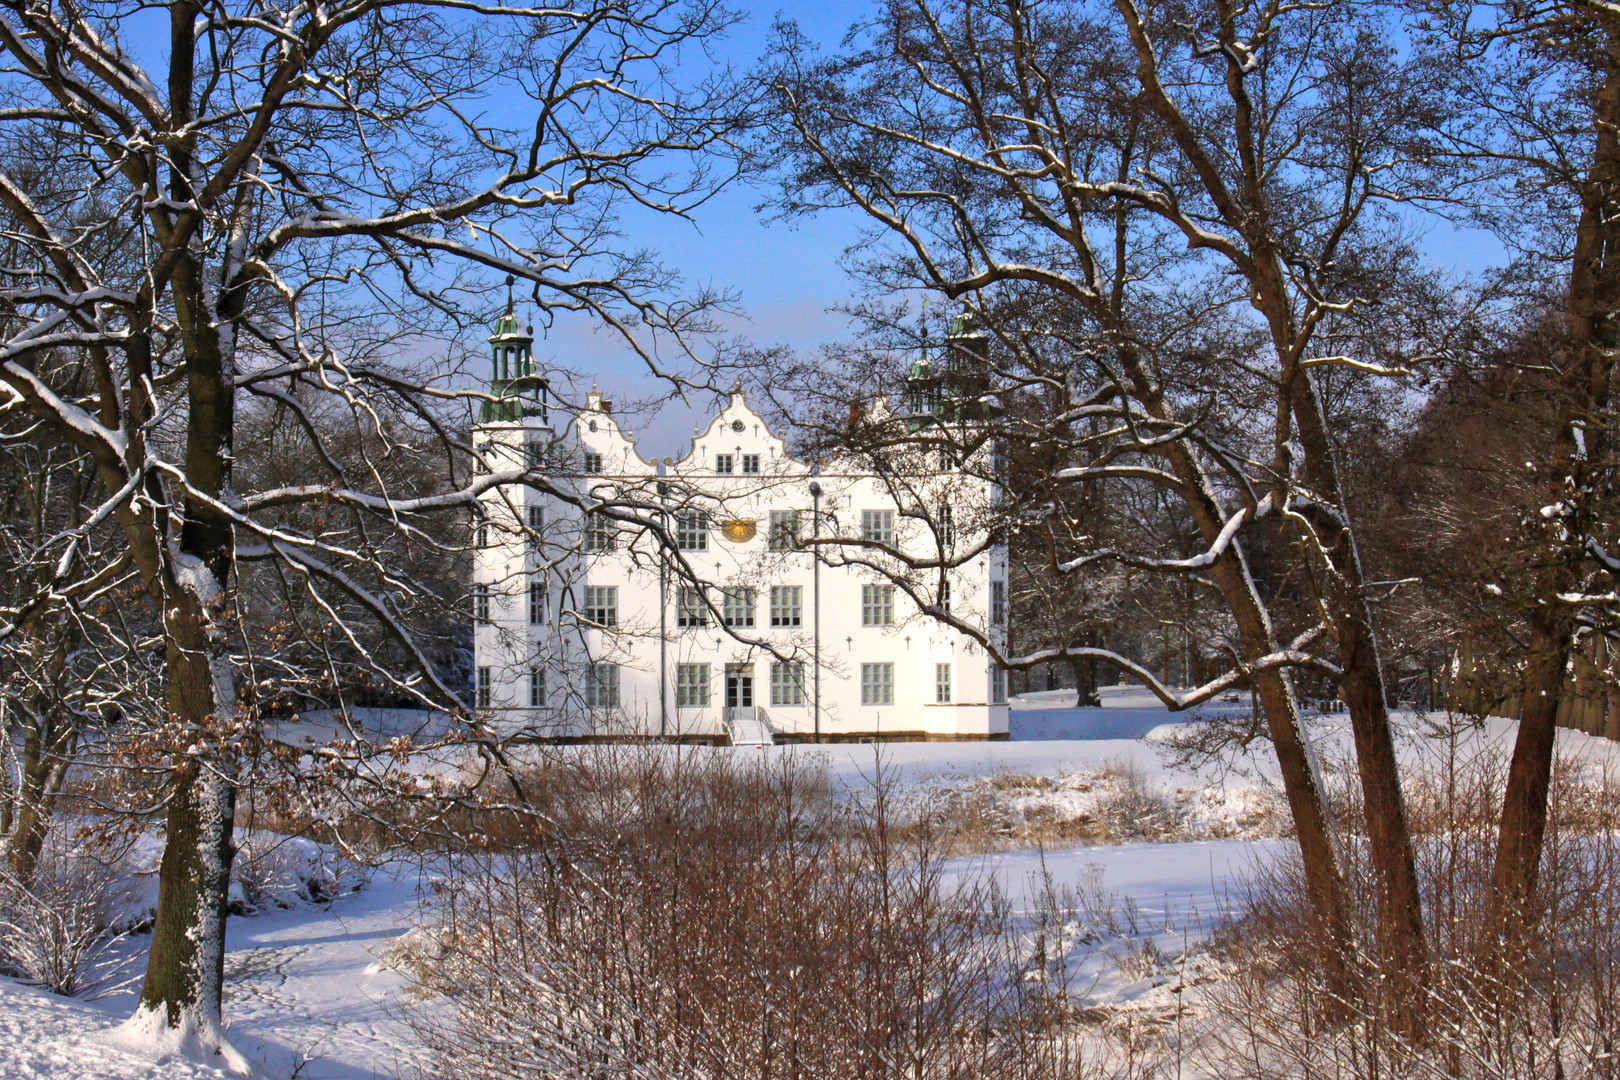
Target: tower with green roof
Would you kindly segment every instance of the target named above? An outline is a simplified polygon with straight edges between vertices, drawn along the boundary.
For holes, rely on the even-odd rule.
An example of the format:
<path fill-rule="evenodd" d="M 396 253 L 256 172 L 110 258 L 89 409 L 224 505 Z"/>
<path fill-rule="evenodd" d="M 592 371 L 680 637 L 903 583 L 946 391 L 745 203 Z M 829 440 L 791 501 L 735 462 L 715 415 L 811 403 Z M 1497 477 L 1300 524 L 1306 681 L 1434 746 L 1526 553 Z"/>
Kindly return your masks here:
<path fill-rule="evenodd" d="M 988 419 L 994 411 L 990 393 L 989 337 L 981 328 L 973 311 L 965 305 L 950 321 L 942 349 L 934 351 L 928 343 L 926 329 L 920 355 L 908 370 L 905 419 L 910 430 L 915 431 L 938 424 L 967 422 Z"/>
<path fill-rule="evenodd" d="M 508 276 L 508 301 L 506 310 L 495 322 L 494 331 L 488 340 L 491 347 L 492 367 L 490 390 L 495 399 L 483 402 L 479 415 L 479 424 L 519 423 L 526 417 L 536 417 L 547 422 L 547 381 L 536 372 L 532 354 L 533 327 L 521 328 L 515 315 L 512 288 L 515 279 Z"/>

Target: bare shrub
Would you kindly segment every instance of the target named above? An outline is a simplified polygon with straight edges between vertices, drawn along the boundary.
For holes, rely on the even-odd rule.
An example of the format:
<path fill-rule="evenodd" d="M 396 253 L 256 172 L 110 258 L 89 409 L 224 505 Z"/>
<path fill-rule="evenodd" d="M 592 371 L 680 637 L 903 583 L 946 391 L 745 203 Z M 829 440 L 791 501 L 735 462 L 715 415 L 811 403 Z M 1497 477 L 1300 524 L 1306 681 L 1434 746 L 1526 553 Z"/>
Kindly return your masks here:
<path fill-rule="evenodd" d="M 127 879 L 127 843 L 95 837 L 79 838 L 67 836 L 59 826 L 48 835 L 33 874 L 26 882 L 0 869 L 0 966 L 6 973 L 55 993 L 72 996 L 91 995 L 115 985 L 128 968 L 127 958 L 120 957 L 112 948 L 123 935 L 113 927 L 117 914 L 129 898 Z"/>
<path fill-rule="evenodd" d="M 241 903 L 249 913 L 272 907 L 289 907 L 295 900 L 324 905 L 342 895 L 358 891 L 368 878 L 365 866 L 335 851 L 307 839 L 254 829 L 241 831 L 237 840 L 237 853 L 232 865 L 233 878 L 241 892 Z"/>
<path fill-rule="evenodd" d="M 1111 835 L 1119 839 L 1164 841 L 1176 838 L 1183 829 L 1184 819 L 1161 786 L 1153 782 L 1139 763 L 1129 758 L 1120 758 L 1105 765 L 1100 776 L 1107 782 L 1095 813 Z"/>
<path fill-rule="evenodd" d="M 530 848 L 459 854 L 439 888 L 438 922 L 397 965 L 414 980 L 417 1003 L 403 1014 L 422 1046 L 421 1075 L 472 1080 L 535 1076 L 883 1078 L 1104 1076 L 1140 1068 L 1118 1059 L 1113 1043 L 1077 1025 L 1063 949 L 1030 950 L 1031 942 L 1061 938 L 1073 915 L 1055 909 L 1030 921 L 985 881 L 973 876 L 949 884 L 938 824 L 897 815 L 892 786 L 880 767 L 869 789 L 848 802 L 829 798 L 817 772 L 786 756 L 772 763 L 730 754 L 606 748 L 594 756 L 607 785 L 570 803 L 567 820 Z"/>
<path fill-rule="evenodd" d="M 1248 885 L 1248 915 L 1223 935 L 1222 948 L 1235 967 L 1234 979 L 1209 991 L 1204 1051 L 1209 1068 L 1231 1077 L 1371 1079 L 1375 1077 L 1560 1078 L 1616 1076 L 1620 1069 L 1620 836 L 1620 792 L 1608 776 L 1566 759 L 1556 768 L 1533 932 L 1522 939 L 1502 940 L 1487 914 L 1503 756 L 1490 750 L 1460 757 L 1457 740 L 1442 736 L 1439 757 L 1408 790 L 1432 957 L 1423 971 L 1400 970 L 1385 961 L 1378 941 L 1372 872 L 1353 828 L 1358 815 L 1353 802 L 1343 806 L 1346 830 L 1340 839 L 1355 905 L 1360 991 L 1352 998 L 1332 992 L 1326 980 L 1328 939 L 1310 920 L 1297 860 L 1282 859 Z"/>

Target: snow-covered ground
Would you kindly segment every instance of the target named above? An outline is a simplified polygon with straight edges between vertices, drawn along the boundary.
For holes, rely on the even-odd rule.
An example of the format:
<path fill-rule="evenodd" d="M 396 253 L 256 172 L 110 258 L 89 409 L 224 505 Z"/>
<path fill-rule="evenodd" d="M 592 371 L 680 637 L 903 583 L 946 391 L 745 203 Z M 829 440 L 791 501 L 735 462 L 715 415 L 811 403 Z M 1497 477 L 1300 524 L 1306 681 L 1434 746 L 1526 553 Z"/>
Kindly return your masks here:
<path fill-rule="evenodd" d="M 282 1078 L 295 1074 L 302 1080 L 372 1080 L 394 1076 L 403 1040 L 387 1013 L 387 1004 L 399 991 L 403 978 L 375 963 L 373 953 L 410 926 L 419 909 L 419 881 L 413 869 L 403 866 L 374 875 L 365 889 L 326 906 L 304 904 L 228 921 L 226 1007 L 229 1040 L 269 1077 Z M 64 999 L 0 978 L 0 1076 L 7 1080 L 161 1080 L 228 1075 L 220 1069 L 174 1060 L 156 1062 L 116 1048 L 110 1030 L 133 1011 L 134 991 L 87 1002 Z M 142 948 L 145 938 L 135 938 L 132 946 Z"/>
<path fill-rule="evenodd" d="M 383 1080 L 394 1077 L 406 1054 L 407 1038 L 389 1011 L 405 980 L 376 960 L 385 946 L 417 921 L 427 892 L 414 866 L 401 865 L 375 875 L 365 889 L 325 907 L 305 905 L 229 920 L 226 1009 L 230 1041 L 268 1077 L 308 1080 Z M 1278 842 L 1221 841 L 1096 847 L 1068 851 L 1003 853 L 957 864 L 958 874 L 986 871 L 998 875 L 1022 905 L 1031 904 L 1043 872 L 1059 883 L 1076 884 L 1120 913 L 1121 932 L 1068 942 L 1075 980 L 1099 1000 L 1154 1006 L 1178 974 L 1177 959 L 1186 941 L 1194 941 L 1233 905 L 1225 886 L 1278 849 Z M 133 1009 L 133 992 L 87 1002 L 65 999 L 0 978 L 0 1076 L 7 1080 L 180 1080 L 227 1077 L 223 1070 L 176 1059 L 156 1062 L 116 1048 L 109 1032 Z"/>
<path fill-rule="evenodd" d="M 1179 967 L 1182 951 L 1234 905 L 1232 894 L 1249 870 L 1287 849 L 1289 841 L 1267 837 L 1267 828 L 1242 824 L 1272 785 L 1264 752 L 1216 775 L 1200 775 L 1166 766 L 1158 743 L 1170 725 L 1181 723 L 1138 688 L 1110 688 L 1100 709 L 1065 708 L 1070 691 L 1028 695 L 1014 703 L 1012 740 L 999 743 L 927 743 L 715 750 L 716 754 L 820 754 L 834 780 L 858 786 L 880 759 L 919 800 L 948 799 L 981 789 L 1006 794 L 997 805 L 1011 814 L 1084 814 L 1100 787 L 1121 776 L 1185 803 L 1193 826 L 1172 842 L 993 851 L 957 860 L 955 874 L 993 873 L 1016 899 L 1031 904 L 1042 874 L 1084 896 L 1095 922 L 1117 917 L 1114 932 L 1098 934 L 1077 925 L 1071 945 L 1080 976 L 1098 999 L 1153 1008 L 1174 982 L 1196 975 Z M 403 864 L 375 872 L 363 889 L 325 905 L 305 903 L 229 920 L 226 1009 L 230 1040 L 268 1076 L 318 1080 L 371 1080 L 395 1075 L 406 1041 L 390 1013 L 404 979 L 376 962 L 383 947 L 418 921 L 431 888 L 415 866 Z M 148 1060 L 112 1047 L 108 1032 L 133 1009 L 133 990 L 91 1002 L 63 999 L 0 978 L 0 1080 L 179 1080 L 225 1075 L 198 1063 Z M 1620 745 L 1563 731 L 1559 748 L 1601 769 L 1613 767 Z M 1495 720 L 1465 739 L 1465 754 L 1508 745 L 1513 724 Z M 1408 716 L 1403 751 L 1413 763 L 1433 757 L 1436 743 Z M 1346 746 L 1343 718 L 1326 717 L 1312 726 L 1329 759 Z M 138 952 L 146 939 L 133 938 L 128 947 Z"/>

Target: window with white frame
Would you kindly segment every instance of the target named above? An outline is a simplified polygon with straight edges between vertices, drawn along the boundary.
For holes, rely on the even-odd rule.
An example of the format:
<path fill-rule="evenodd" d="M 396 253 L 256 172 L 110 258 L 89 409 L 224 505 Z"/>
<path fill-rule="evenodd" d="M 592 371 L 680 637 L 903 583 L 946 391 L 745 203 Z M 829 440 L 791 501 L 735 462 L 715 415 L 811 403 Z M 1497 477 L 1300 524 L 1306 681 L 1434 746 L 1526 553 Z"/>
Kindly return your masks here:
<path fill-rule="evenodd" d="M 620 674 L 619 665 L 605 662 L 590 663 L 587 673 L 585 692 L 587 707 L 598 709 L 617 708 L 620 701 Z"/>
<path fill-rule="evenodd" d="M 542 541 L 545 519 L 544 506 L 531 505 L 526 508 L 527 519 L 527 525 L 529 532 L 527 539 L 530 550 L 537 554 L 541 552 L 543 546 Z"/>
<path fill-rule="evenodd" d="M 680 586 L 677 590 L 677 625 L 681 627 L 700 627 L 708 625 L 708 612 L 700 588 L 692 586 Z"/>
<path fill-rule="evenodd" d="M 618 586 L 586 586 L 584 590 L 585 608 L 583 615 L 587 621 L 603 627 L 612 627 L 617 625 L 618 608 Z"/>
<path fill-rule="evenodd" d="M 677 548 L 681 550 L 698 551 L 708 550 L 708 519 L 706 514 L 699 510 L 678 511 L 675 516 L 675 533 Z"/>
<path fill-rule="evenodd" d="M 803 586 L 772 586 L 770 590 L 770 626 L 775 627 L 798 627 L 802 625 L 803 611 Z"/>
<path fill-rule="evenodd" d="M 722 591 L 722 613 L 724 624 L 729 627 L 755 627 L 757 601 L 756 590 L 750 587 L 725 587 Z"/>
<path fill-rule="evenodd" d="M 487 522 L 481 520 L 476 523 L 474 531 L 475 547 L 482 549 L 489 547 L 490 535 L 490 530 Z"/>
<path fill-rule="evenodd" d="M 731 475 L 734 471 L 734 456 L 731 454 L 717 454 L 715 458 L 715 473 L 722 475 Z"/>
<path fill-rule="evenodd" d="M 770 698 L 772 706 L 801 706 L 804 702 L 804 679 L 803 664 L 799 662 L 774 661 L 771 666 L 771 679 Z"/>
<path fill-rule="evenodd" d="M 529 470 L 537 470 L 543 467 L 545 460 L 545 444 L 539 440 L 531 439 L 525 441 L 525 457 L 526 465 Z"/>
<path fill-rule="evenodd" d="M 548 592 L 545 578 L 535 578 L 530 581 L 528 588 L 528 622 L 537 625 L 546 623 L 548 619 Z"/>
<path fill-rule="evenodd" d="M 956 534 L 953 509 L 949 503 L 944 503 L 940 507 L 937 523 L 941 546 L 947 553 L 954 549 L 956 538 Z"/>
<path fill-rule="evenodd" d="M 772 551 L 790 551 L 798 548 L 800 533 L 800 512 L 796 510 L 772 510 L 769 514 L 768 539 L 768 549 Z"/>
<path fill-rule="evenodd" d="M 487 666 L 478 666 L 475 673 L 475 690 L 476 708 L 487 709 L 491 707 L 492 697 L 492 675 L 491 668 Z"/>
<path fill-rule="evenodd" d="M 528 678 L 529 703 L 530 707 L 538 708 L 546 706 L 546 682 L 544 669 L 536 668 L 530 670 Z"/>
<path fill-rule="evenodd" d="M 945 704 L 952 702 L 952 665 L 948 663 L 935 663 L 935 702 L 939 704 Z"/>
<path fill-rule="evenodd" d="M 892 510 L 862 510 L 862 539 L 866 541 L 892 545 L 894 541 L 894 515 Z"/>
<path fill-rule="evenodd" d="M 591 552 L 610 552 L 616 549 L 617 535 L 617 523 L 600 510 L 592 510 L 587 513 L 584 541 L 584 550 Z"/>
<path fill-rule="evenodd" d="M 473 596 L 475 621 L 480 624 L 488 624 L 491 620 L 491 587 L 487 584 L 474 584 Z"/>
<path fill-rule="evenodd" d="M 676 664 L 676 706 L 681 707 L 708 707 L 710 703 L 710 664 Z"/>
<path fill-rule="evenodd" d="M 761 459 L 759 454 L 744 454 L 741 458 L 741 471 L 743 475 L 759 475 L 761 471 L 760 466 Z"/>
<path fill-rule="evenodd" d="M 991 593 L 990 600 L 990 622 L 992 626 L 998 627 L 1005 626 L 1007 619 L 1007 601 L 1006 582 L 994 579 L 990 584 Z"/>
<path fill-rule="evenodd" d="M 946 614 L 950 614 L 952 601 L 951 584 L 949 578 L 944 578 L 940 584 L 938 605 L 942 613 Z"/>
<path fill-rule="evenodd" d="M 590 451 L 586 451 L 583 456 L 584 472 L 591 474 L 600 474 L 602 471 L 602 455 L 598 452 Z"/>
<path fill-rule="evenodd" d="M 867 627 L 890 626 L 894 625 L 894 586 L 867 584 L 862 586 L 862 625 Z"/>
<path fill-rule="evenodd" d="M 1005 669 L 998 667 L 992 667 L 990 671 L 990 704 L 1005 704 L 1007 700 L 1007 682 Z"/>
<path fill-rule="evenodd" d="M 893 665 L 890 661 L 880 663 L 862 663 L 861 668 L 861 705 L 866 706 L 885 706 L 893 704 Z"/>

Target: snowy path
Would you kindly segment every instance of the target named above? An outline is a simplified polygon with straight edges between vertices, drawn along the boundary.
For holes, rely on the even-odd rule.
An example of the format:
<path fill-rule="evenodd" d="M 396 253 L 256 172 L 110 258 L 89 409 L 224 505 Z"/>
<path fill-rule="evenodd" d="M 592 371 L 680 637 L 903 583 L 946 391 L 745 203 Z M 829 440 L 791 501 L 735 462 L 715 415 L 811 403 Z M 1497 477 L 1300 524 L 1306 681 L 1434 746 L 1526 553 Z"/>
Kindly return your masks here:
<path fill-rule="evenodd" d="M 404 981 L 398 974 L 374 966 L 375 955 L 415 920 L 419 909 L 418 880 L 414 868 L 404 867 L 378 874 L 362 893 L 336 902 L 328 909 L 295 908 L 231 921 L 228 934 L 227 1011 L 232 1042 L 254 1060 L 265 1062 L 270 1076 L 286 1075 L 297 1061 L 306 1060 L 299 1080 L 375 1080 L 395 1076 L 406 1040 L 386 1009 Z"/>

